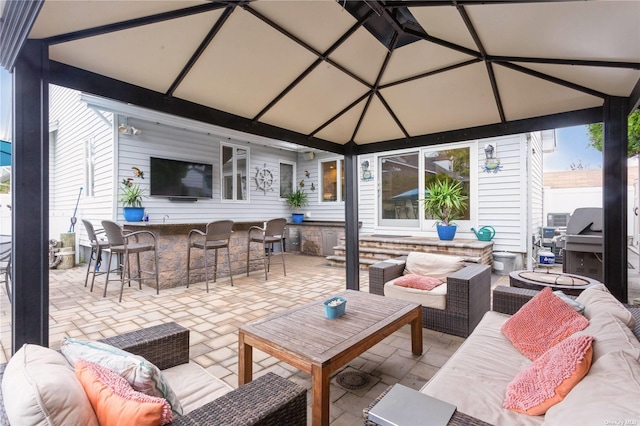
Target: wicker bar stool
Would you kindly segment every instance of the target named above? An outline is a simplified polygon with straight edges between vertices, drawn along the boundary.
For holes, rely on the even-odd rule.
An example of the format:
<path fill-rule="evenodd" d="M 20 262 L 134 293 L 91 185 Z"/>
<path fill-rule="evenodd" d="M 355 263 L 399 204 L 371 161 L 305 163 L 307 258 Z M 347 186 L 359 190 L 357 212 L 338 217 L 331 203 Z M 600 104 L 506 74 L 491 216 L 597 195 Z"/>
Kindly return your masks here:
<path fill-rule="evenodd" d="M 84 287 L 87 287 L 89 274 L 92 273 L 92 279 L 90 288 L 90 292 L 92 292 L 96 275 L 101 275 L 107 272 L 100 272 L 99 269 L 101 262 L 101 256 L 103 251 L 109 248 L 109 242 L 97 236 L 104 234 L 104 229 L 98 229 L 97 231 L 89 220 L 81 219 L 84 226 L 91 245 L 91 250 L 90 257 L 87 263 L 87 268 Z"/>
<path fill-rule="evenodd" d="M 208 223 L 206 227 L 206 233 L 196 229 L 191 230 L 188 235 L 187 268 L 187 289 L 189 286 L 189 276 L 191 268 L 190 264 L 191 250 L 193 248 L 203 250 L 205 273 L 206 289 L 209 293 L 207 250 L 214 250 L 214 260 L 213 269 L 214 277 L 213 281 L 216 283 L 218 267 L 218 249 L 227 248 L 227 261 L 231 286 L 233 286 L 232 270 L 230 256 L 229 244 L 234 222 L 231 220 L 221 220 Z"/>
<path fill-rule="evenodd" d="M 113 253 L 123 257 L 122 263 L 118 259 L 118 269 L 120 273 L 121 288 L 119 301 L 121 303 L 125 282 L 130 284 L 132 280 L 138 280 L 140 290 L 143 280 L 155 279 L 156 287 L 156 294 L 159 294 L 159 270 L 157 244 L 156 237 L 154 233 L 150 231 L 144 231 L 126 232 L 115 222 L 104 220 L 102 224 L 109 242 L 109 258 L 108 262 L 109 266 L 105 283 L 104 296 L 106 296 L 107 286 L 109 281 L 110 267 Z M 155 271 L 142 271 L 140 264 L 140 253 L 148 251 L 154 251 L 155 265 Z M 137 277 L 131 277 L 129 256 L 133 254 L 136 254 L 138 273 Z M 150 238 L 152 242 L 138 242 L 139 237 L 144 235 Z M 142 277 L 143 272 L 153 274 L 153 277 Z"/>
<path fill-rule="evenodd" d="M 284 233 L 286 222 L 286 218 L 277 218 L 265 222 L 264 228 L 257 226 L 253 226 L 249 228 L 248 233 L 247 258 L 247 276 L 249 276 L 249 268 L 251 248 L 251 243 L 258 243 L 262 244 L 263 250 L 263 257 L 265 276 L 265 280 L 268 280 L 268 270 L 269 272 L 274 243 L 280 243 L 281 247 L 282 263 L 284 276 L 286 276 L 285 260 L 284 255 Z"/>

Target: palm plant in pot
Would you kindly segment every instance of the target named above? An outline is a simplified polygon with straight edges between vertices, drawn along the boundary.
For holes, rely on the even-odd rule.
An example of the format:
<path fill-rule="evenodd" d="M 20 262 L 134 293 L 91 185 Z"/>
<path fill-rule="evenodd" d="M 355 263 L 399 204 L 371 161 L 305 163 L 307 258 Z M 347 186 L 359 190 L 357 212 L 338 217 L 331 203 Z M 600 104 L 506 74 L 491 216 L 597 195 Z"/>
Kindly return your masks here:
<path fill-rule="evenodd" d="M 142 206 L 142 199 L 144 195 L 144 189 L 137 184 L 132 183 L 130 180 L 124 179 L 122 183 L 120 201 L 123 205 L 123 215 L 126 221 L 133 222 L 142 221 L 144 216 L 144 209 Z"/>
<path fill-rule="evenodd" d="M 459 180 L 448 178 L 437 178 L 431 184 L 427 186 L 425 196 L 423 200 L 425 213 L 438 220 L 437 225 L 438 236 L 442 240 L 453 240 L 457 227 L 452 221 L 461 218 L 465 209 L 466 209 L 468 196 L 464 195 L 464 188 L 462 184 Z"/>
<path fill-rule="evenodd" d="M 302 188 L 297 188 L 296 190 L 287 194 L 286 199 L 287 204 L 289 208 L 293 210 L 292 215 L 292 223 L 301 223 L 304 218 L 304 213 L 297 212 L 296 210 L 308 205 L 308 201 L 307 194 Z"/>

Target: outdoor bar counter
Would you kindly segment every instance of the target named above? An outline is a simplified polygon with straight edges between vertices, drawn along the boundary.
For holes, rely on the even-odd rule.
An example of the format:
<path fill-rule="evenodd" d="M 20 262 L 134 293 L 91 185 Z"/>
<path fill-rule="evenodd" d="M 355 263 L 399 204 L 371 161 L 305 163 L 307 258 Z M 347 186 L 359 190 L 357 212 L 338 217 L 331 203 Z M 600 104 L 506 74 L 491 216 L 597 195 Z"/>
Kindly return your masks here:
<path fill-rule="evenodd" d="M 146 230 L 154 233 L 157 239 L 159 262 L 159 282 L 160 288 L 169 288 L 187 285 L 187 263 L 188 235 L 192 229 L 198 229 L 204 232 L 206 227 L 206 223 L 182 222 L 168 220 L 165 222 L 161 221 L 139 222 L 121 222 L 124 230 L 135 231 Z M 235 222 L 230 242 L 230 254 L 233 274 L 237 275 L 246 272 L 247 238 L 248 229 L 252 226 L 263 227 L 264 222 L 260 221 Z M 203 250 L 196 249 L 191 252 L 191 284 L 205 281 Z M 217 282 L 221 285 L 230 285 L 226 253 L 226 249 L 220 249 L 218 255 L 218 267 Z M 252 244 L 252 249 L 250 269 L 254 270 L 263 269 L 263 264 L 259 244 Z M 153 252 L 146 252 L 141 255 L 142 270 L 153 271 Z M 208 250 L 209 275 L 210 283 L 213 282 L 213 268 L 214 254 L 213 250 Z M 260 259 L 259 263 L 253 259 Z M 144 283 L 150 285 L 150 281 Z"/>

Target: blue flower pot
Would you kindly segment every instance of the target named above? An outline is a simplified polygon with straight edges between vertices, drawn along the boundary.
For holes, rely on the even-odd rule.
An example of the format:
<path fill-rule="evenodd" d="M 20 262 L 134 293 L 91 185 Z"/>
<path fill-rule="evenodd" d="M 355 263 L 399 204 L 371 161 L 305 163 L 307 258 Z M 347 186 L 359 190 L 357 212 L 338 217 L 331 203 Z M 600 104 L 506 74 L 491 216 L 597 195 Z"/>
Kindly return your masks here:
<path fill-rule="evenodd" d="M 144 214 L 144 208 L 142 207 L 124 207 L 123 210 L 123 215 L 126 221 L 131 222 L 138 222 L 143 220 Z"/>
<path fill-rule="evenodd" d="M 295 224 L 302 223 L 304 219 L 304 213 L 292 213 L 292 223 L 297 223 Z"/>
<path fill-rule="evenodd" d="M 457 225 L 437 225 L 437 232 L 440 239 L 441 240 L 446 241 L 450 241 L 454 239 L 457 228 Z"/>

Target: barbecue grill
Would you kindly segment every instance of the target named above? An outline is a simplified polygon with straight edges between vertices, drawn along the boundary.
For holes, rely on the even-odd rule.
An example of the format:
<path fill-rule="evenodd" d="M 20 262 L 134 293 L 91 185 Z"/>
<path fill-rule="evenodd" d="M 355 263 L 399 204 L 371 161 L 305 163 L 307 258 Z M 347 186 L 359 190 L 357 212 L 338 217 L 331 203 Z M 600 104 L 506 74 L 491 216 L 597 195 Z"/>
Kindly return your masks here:
<path fill-rule="evenodd" d="M 603 219 L 602 208 L 577 208 L 571 216 L 567 225 L 565 240 L 565 246 L 563 258 L 563 272 L 590 277 L 599 281 L 603 281 Z"/>

